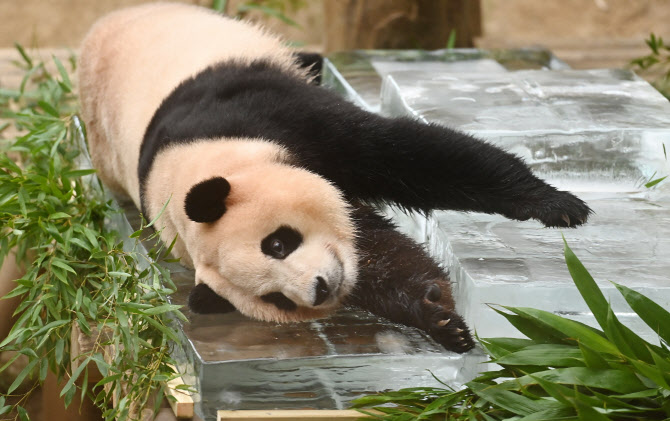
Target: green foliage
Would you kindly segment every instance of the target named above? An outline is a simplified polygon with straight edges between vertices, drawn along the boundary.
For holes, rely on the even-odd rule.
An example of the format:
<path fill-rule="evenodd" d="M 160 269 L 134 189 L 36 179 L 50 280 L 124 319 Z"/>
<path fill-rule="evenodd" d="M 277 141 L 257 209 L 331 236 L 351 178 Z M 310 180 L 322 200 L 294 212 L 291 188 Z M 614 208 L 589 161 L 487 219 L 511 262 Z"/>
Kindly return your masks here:
<path fill-rule="evenodd" d="M 306 0 L 269 0 L 243 1 L 239 3 L 235 11 L 228 10 L 229 3 L 228 0 L 213 0 L 212 4 L 212 8 L 217 11 L 239 18 L 246 18 L 251 13 L 255 11 L 261 12 L 265 16 L 277 19 L 291 26 L 300 27 L 295 21 L 288 17 L 288 12 L 294 12 L 306 5 Z"/>
<path fill-rule="evenodd" d="M 446 49 L 453 49 L 455 48 L 456 40 L 456 30 L 455 28 L 450 31 L 449 37 L 447 41 Z"/>
<path fill-rule="evenodd" d="M 670 99 L 670 46 L 665 45 L 662 37 L 658 37 L 652 32 L 649 38 L 645 41 L 650 50 L 648 55 L 632 60 L 630 64 L 634 70 L 648 75 L 656 79 L 651 84 L 667 98 Z M 666 179 L 668 175 L 656 178 L 656 173 L 653 174 L 645 185 L 646 189 L 653 187 Z M 663 153 L 667 161 L 667 154 L 665 144 L 663 144 Z"/>
<path fill-rule="evenodd" d="M 658 37 L 652 32 L 649 38 L 645 41 L 650 50 L 648 55 L 632 60 L 630 64 L 636 70 L 655 75 L 656 79 L 652 84 L 664 95 L 670 99 L 670 46 L 664 44 L 662 37 Z"/>
<path fill-rule="evenodd" d="M 53 58 L 57 75 L 48 72 L 45 63 L 32 60 L 21 47 L 17 47 L 26 73 L 18 91 L 0 91 L 0 112 L 18 129 L 19 137 L 2 141 L 3 152 L 0 158 L 0 264 L 15 249 L 17 260 L 27 263 L 27 272 L 8 297 L 20 296 L 22 301 L 16 312 L 18 318 L 7 338 L 0 343 L 0 351 L 13 350 L 28 357 L 28 364 L 5 393 L 11 395 L 26 378 L 34 379 L 33 391 L 50 370 L 65 383 L 61 393 L 68 405 L 76 395 L 90 397 L 101 407 L 107 420 L 135 418 L 146 404 L 159 405 L 165 381 L 175 377 L 169 356 L 170 340 L 178 340 L 171 320 L 184 317 L 166 298 L 174 289 L 168 273 L 157 263 L 170 251 L 162 245 L 150 251 L 147 257 L 137 250 L 137 243 L 126 252 L 116 233 L 105 228 L 105 220 L 117 212 L 93 177 L 94 170 L 80 169 L 76 164 L 82 153 L 78 121 L 74 115 L 77 105 L 68 73 L 60 60 Z M 95 338 L 94 349 L 77 357 L 77 369 L 71 371 L 71 335 L 75 326 L 82 332 Z M 12 408 L 4 397 L 0 397 L 0 414 L 13 410 L 19 419 L 27 419 L 28 415 L 21 405 L 28 399 L 26 395 L 13 397 L 19 402 Z M 95 364 L 104 377 L 96 386 L 88 382 L 88 363 Z M 159 402 L 150 401 L 156 391 Z M 112 397 L 116 397 L 116 407 L 111 406 Z"/>
<path fill-rule="evenodd" d="M 565 259 L 574 282 L 600 326 L 599 330 L 545 311 L 527 308 L 506 307 L 496 310 L 529 339 L 493 338 L 479 340 L 491 358 L 502 369 L 483 373 L 460 390 L 432 388 L 414 388 L 362 397 L 353 402 L 355 408 L 374 407 L 384 415 L 372 415 L 367 419 L 403 420 L 504 420 L 525 421 L 548 420 L 670 420 L 670 313 L 646 297 L 622 285 L 614 284 L 631 307 L 647 325 L 657 332 L 661 341 L 660 347 L 645 341 L 618 321 L 609 303 L 589 273 L 565 242 Z M 394 404 L 394 407 L 377 407 L 384 404 Z"/>

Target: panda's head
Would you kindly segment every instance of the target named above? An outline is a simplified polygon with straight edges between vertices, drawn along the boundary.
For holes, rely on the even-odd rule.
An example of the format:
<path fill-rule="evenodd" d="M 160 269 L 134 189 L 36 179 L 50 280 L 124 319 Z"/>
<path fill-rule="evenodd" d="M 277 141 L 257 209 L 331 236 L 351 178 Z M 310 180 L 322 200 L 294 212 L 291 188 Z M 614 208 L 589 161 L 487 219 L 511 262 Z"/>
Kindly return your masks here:
<path fill-rule="evenodd" d="M 242 313 L 255 318 L 271 321 L 288 321 L 322 317 L 332 311 L 351 290 L 355 282 L 357 271 L 357 262 L 354 245 L 354 230 L 351 223 L 349 207 L 338 190 L 321 177 L 301 169 L 278 163 L 265 164 L 245 169 L 227 177 L 215 176 L 197 182 L 187 191 L 183 200 L 183 211 L 187 219 L 187 236 L 184 240 L 196 272 L 196 290 L 210 290 L 228 301 Z"/>

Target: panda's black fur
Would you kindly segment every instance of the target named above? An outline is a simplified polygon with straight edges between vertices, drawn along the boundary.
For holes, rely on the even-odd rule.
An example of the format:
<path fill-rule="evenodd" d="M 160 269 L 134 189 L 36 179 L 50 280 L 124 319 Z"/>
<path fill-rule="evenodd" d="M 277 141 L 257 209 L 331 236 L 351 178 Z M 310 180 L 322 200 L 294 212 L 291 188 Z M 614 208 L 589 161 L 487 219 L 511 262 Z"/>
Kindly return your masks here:
<path fill-rule="evenodd" d="M 180 83 L 162 102 L 149 123 L 141 143 L 138 167 L 141 206 L 146 211 L 146 184 L 156 157 L 171 147 L 205 139 L 247 138 L 260 139 L 280 146 L 288 153 L 276 159 L 282 164 L 301 168 L 325 178 L 338 188 L 352 207 L 351 217 L 356 230 L 355 246 L 358 260 L 358 280 L 345 302 L 397 322 L 423 329 L 448 349 L 463 353 L 474 345 L 467 326 L 455 312 L 447 273 L 415 242 L 397 231 L 393 223 L 378 214 L 370 205 L 388 203 L 425 213 L 437 209 L 498 213 L 513 219 L 524 220 L 533 218 L 550 227 L 571 227 L 584 223 L 591 211 L 581 200 L 569 193 L 559 191 L 536 177 L 519 158 L 472 136 L 435 124 L 425 124 L 409 118 L 386 118 L 363 110 L 297 73 L 270 60 L 257 59 L 248 63 L 232 60 L 215 63 Z M 226 212 L 226 197 L 231 187 L 216 177 L 196 185 L 188 194 L 184 206 L 191 221 L 207 224 L 217 220 Z M 229 301 L 216 294 L 206 283 L 199 283 L 192 291 L 188 303 L 195 312 L 226 312 L 235 308 Z M 296 311 L 295 303 L 279 292 L 271 292 L 259 298 L 283 311 Z M 318 55 L 298 54 L 295 62 L 311 71 L 312 80 L 318 82 L 320 61 Z M 318 281 L 314 305 L 321 303 Z"/>

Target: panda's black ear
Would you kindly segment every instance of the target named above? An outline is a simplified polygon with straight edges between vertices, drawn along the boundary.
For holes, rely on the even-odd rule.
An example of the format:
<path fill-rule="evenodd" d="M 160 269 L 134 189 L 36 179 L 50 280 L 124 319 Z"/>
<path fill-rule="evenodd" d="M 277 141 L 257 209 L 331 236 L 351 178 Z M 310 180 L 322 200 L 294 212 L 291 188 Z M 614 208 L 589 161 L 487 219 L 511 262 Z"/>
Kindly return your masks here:
<path fill-rule="evenodd" d="M 226 211 L 225 201 L 230 191 L 230 184 L 224 177 L 214 177 L 203 181 L 193 186 L 187 194 L 185 201 L 185 211 L 189 219 L 195 222 L 202 223 L 209 223 L 214 222 L 220 218 Z"/>

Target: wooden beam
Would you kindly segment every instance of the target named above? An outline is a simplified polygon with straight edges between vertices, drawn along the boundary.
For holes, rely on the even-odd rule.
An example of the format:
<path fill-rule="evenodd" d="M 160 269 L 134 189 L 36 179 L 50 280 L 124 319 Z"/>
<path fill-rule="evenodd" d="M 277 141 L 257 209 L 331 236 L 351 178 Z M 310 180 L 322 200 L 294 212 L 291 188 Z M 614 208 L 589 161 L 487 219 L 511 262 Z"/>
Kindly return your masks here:
<path fill-rule="evenodd" d="M 366 415 L 356 410 L 221 410 L 217 412 L 217 421 L 278 421 L 283 420 L 288 421 L 292 420 L 301 421 L 325 421 L 323 420 L 352 421 L 357 420 Z M 370 413 L 376 411 L 366 411 Z"/>
<path fill-rule="evenodd" d="M 171 407 L 174 414 L 177 418 L 192 418 L 194 415 L 194 403 L 192 395 L 188 391 L 177 389 L 177 386 L 181 386 L 185 384 L 181 376 L 180 376 L 167 383 L 166 393 L 167 399 Z"/>

